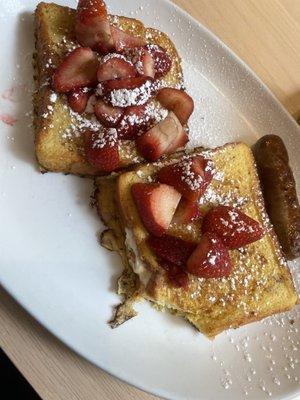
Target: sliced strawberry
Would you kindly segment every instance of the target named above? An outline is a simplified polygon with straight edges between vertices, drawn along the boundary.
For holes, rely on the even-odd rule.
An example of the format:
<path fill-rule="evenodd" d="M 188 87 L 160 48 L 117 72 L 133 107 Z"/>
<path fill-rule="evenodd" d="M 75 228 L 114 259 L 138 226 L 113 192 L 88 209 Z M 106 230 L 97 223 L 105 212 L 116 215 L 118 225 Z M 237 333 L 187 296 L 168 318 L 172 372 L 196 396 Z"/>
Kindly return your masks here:
<path fill-rule="evenodd" d="M 80 89 L 76 89 L 68 94 L 67 97 L 68 103 L 72 110 L 80 114 L 84 112 L 86 108 L 89 98 L 91 94 L 87 89 L 88 88 L 78 88 Z"/>
<path fill-rule="evenodd" d="M 189 200 L 182 198 L 176 210 L 172 223 L 179 225 L 184 225 L 196 220 L 200 218 L 202 215 L 198 204 Z"/>
<path fill-rule="evenodd" d="M 97 71 L 99 63 L 95 53 L 90 48 L 82 47 L 77 48 L 67 55 L 61 64 L 56 70 L 53 76 L 53 87 L 56 92 L 66 93 L 85 86 L 93 86 L 97 81 Z"/>
<path fill-rule="evenodd" d="M 155 121 L 153 116 L 149 115 L 147 111 L 147 105 L 143 105 L 139 106 L 134 106 L 126 108 L 125 111 L 124 116 L 119 125 L 117 129 L 118 131 L 118 135 L 120 139 L 129 140 L 136 139 L 137 135 L 146 132 L 153 125 Z"/>
<path fill-rule="evenodd" d="M 179 148 L 184 146 L 188 142 L 188 137 L 178 119 L 174 113 L 170 112 L 167 117 L 152 128 L 147 132 L 141 136 L 137 138 L 136 144 L 139 152 L 141 153 L 144 158 L 150 161 L 155 161 L 163 155 L 172 153 Z"/>
<path fill-rule="evenodd" d="M 89 98 L 85 109 L 85 113 L 92 114 L 94 114 L 94 107 L 96 103 L 98 100 L 95 94 L 93 94 L 95 93 L 91 94 Z"/>
<path fill-rule="evenodd" d="M 169 88 L 164 88 L 159 91 L 157 95 L 157 99 L 161 104 L 165 108 L 170 111 L 173 111 L 183 126 L 187 123 L 187 122 L 194 109 L 194 102 L 192 98 L 188 94 L 182 90 L 175 89 Z"/>
<path fill-rule="evenodd" d="M 158 172 L 158 181 L 171 185 L 183 195 L 187 199 L 191 201 L 196 201 L 201 197 L 212 180 L 214 172 L 211 161 L 205 159 L 201 156 L 194 156 L 190 157 L 187 157 L 181 161 L 164 167 Z"/>
<path fill-rule="evenodd" d="M 134 36 L 128 33 L 123 31 L 116 27 L 112 26 L 111 31 L 114 42 L 115 47 L 118 53 L 122 51 L 126 48 L 131 48 L 143 46 L 147 43 L 146 42 L 144 38 Z"/>
<path fill-rule="evenodd" d="M 136 71 L 133 65 L 129 62 L 122 56 L 116 53 L 116 56 L 111 56 L 102 62 L 99 67 L 97 73 L 97 77 L 99 82 L 116 79 L 123 78 L 128 78 L 136 76 Z"/>
<path fill-rule="evenodd" d="M 228 206 L 218 206 L 213 208 L 205 215 L 202 226 L 202 232 L 212 232 L 218 235 L 225 245 L 230 249 L 236 249 L 245 246 L 262 238 L 264 234 L 263 230 L 259 223 L 236 208 Z"/>
<path fill-rule="evenodd" d="M 187 132 L 183 127 L 179 135 L 177 135 L 171 143 L 167 150 L 166 154 L 171 154 L 175 152 L 180 149 L 183 149 L 187 143 L 189 139 Z M 170 112 L 169 115 L 171 114 Z"/>
<path fill-rule="evenodd" d="M 218 236 L 213 233 L 208 232 L 203 235 L 197 247 L 189 258 L 187 262 L 186 268 L 189 273 L 202 278 L 215 278 L 228 277 L 230 274 L 232 269 L 232 265 L 227 248 L 224 245 Z"/>
<path fill-rule="evenodd" d="M 181 196 L 175 189 L 167 185 L 155 183 L 134 183 L 131 188 L 132 195 L 140 216 L 148 232 L 156 236 L 161 236 L 165 233 L 169 226 Z"/>
<path fill-rule="evenodd" d="M 108 18 L 105 2 L 102 0 L 80 0 L 78 4 L 75 23 L 75 32 L 77 40 L 80 45 L 89 47 L 104 54 L 113 50 L 114 48 L 114 43 Z"/>
<path fill-rule="evenodd" d="M 117 133 L 115 129 L 111 128 L 112 129 L 106 129 L 100 132 L 94 132 L 87 130 L 84 135 L 85 139 L 85 152 L 87 160 L 91 165 L 95 167 L 101 172 L 111 172 L 120 167 L 120 159 L 119 157 Z"/>
<path fill-rule="evenodd" d="M 119 123 L 124 113 L 123 109 L 118 107 L 113 107 L 105 103 L 103 100 L 99 99 L 96 103 L 94 107 L 94 111 L 97 118 L 104 126 L 109 127 L 116 127 Z"/>
<path fill-rule="evenodd" d="M 144 75 L 153 78 L 155 77 L 155 65 L 154 60 L 151 55 L 148 51 L 144 49 L 141 55 L 139 63 L 137 67 L 138 71 L 141 75 Z"/>
<path fill-rule="evenodd" d="M 155 78 L 160 78 L 166 75 L 170 70 L 172 65 L 172 61 L 170 57 L 163 48 L 158 45 L 154 44 L 146 44 L 145 48 L 151 55 L 154 61 L 155 74 Z"/>
<path fill-rule="evenodd" d="M 155 65 L 154 60 L 151 55 L 149 51 L 143 46 L 144 47 L 139 47 L 132 49 L 125 49 L 124 54 L 130 59 L 132 63 L 135 67 L 138 73 L 142 76 L 148 76 L 152 78 L 156 77 L 155 76 Z"/>
<path fill-rule="evenodd" d="M 102 92 L 105 100 L 114 106 L 122 107 L 126 107 L 142 105 L 148 102 L 155 93 L 156 89 L 154 83 L 152 79 L 148 77 L 141 76 L 139 77 L 130 78 L 126 79 L 120 79 L 105 81 L 98 85 L 98 91 Z"/>
<path fill-rule="evenodd" d="M 173 286 L 178 288 L 187 289 L 188 285 L 188 274 L 179 266 L 170 262 L 163 260 L 162 264 L 161 265 L 167 272 L 168 277 L 170 282 Z"/>
<path fill-rule="evenodd" d="M 151 85 L 154 81 L 152 79 L 148 77 L 140 76 L 141 77 L 136 77 L 125 79 L 110 80 L 103 82 L 98 86 L 101 86 L 104 93 L 114 90 L 124 89 L 128 89 L 129 90 L 138 88 L 148 83 L 148 81 Z"/>
<path fill-rule="evenodd" d="M 151 236 L 148 238 L 147 243 L 157 256 L 161 257 L 162 259 L 170 262 L 179 266 L 184 266 L 192 253 L 196 249 L 197 244 L 183 240 L 179 238 L 169 235 L 164 235 L 160 237 Z"/>

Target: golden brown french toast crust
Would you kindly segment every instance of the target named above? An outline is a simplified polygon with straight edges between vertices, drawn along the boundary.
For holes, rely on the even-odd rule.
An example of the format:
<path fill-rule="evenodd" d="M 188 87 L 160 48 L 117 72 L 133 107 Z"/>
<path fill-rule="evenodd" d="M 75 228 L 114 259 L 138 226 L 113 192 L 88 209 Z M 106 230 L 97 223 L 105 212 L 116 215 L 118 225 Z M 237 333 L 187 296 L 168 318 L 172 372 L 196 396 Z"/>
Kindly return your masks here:
<path fill-rule="evenodd" d="M 125 238 L 125 228 L 130 229 L 137 245 L 138 253 L 133 257 L 139 257 L 152 274 L 151 281 L 142 295 L 164 309 L 171 309 L 182 315 L 202 332 L 211 338 L 226 329 L 259 320 L 273 314 L 291 309 L 296 304 L 298 299 L 290 272 L 284 260 L 274 231 L 265 213 L 264 203 L 251 150 L 246 145 L 239 143 L 226 145 L 208 152 L 218 171 L 223 173 L 223 179 L 219 173 L 219 180 L 213 181 L 211 189 L 204 195 L 204 203 L 209 204 L 226 202 L 226 194 L 231 193 L 230 204 L 238 205 L 244 212 L 258 221 L 263 225 L 267 232 L 264 238 L 242 249 L 236 250 L 230 252 L 234 267 L 233 272 L 230 278 L 218 279 L 203 279 L 190 276 L 188 291 L 170 286 L 166 273 L 160 266 L 155 256 L 145 243 L 148 234 L 142 224 L 131 197 L 130 188 L 133 183 L 153 179 L 154 172 L 161 167 L 161 163 L 151 164 L 137 167 L 134 172 L 128 172 L 120 175 L 117 182 L 116 195 L 121 201 L 117 213 L 121 216 L 122 224 L 120 230 Z M 195 233 L 193 229 L 183 234 L 181 230 L 172 228 L 172 234 L 177 235 L 186 239 L 194 237 Z M 195 155 L 202 152 L 195 150 Z"/>
<path fill-rule="evenodd" d="M 55 69 L 61 62 L 67 53 L 78 46 L 74 36 L 74 30 L 75 10 L 52 3 L 42 3 L 36 7 L 35 17 L 36 57 L 34 62 L 36 83 L 36 92 L 34 99 L 35 121 L 35 145 L 37 160 L 42 170 L 75 174 L 83 176 L 92 176 L 99 175 L 98 170 L 87 163 L 83 150 L 83 141 L 80 131 L 86 128 L 98 129 L 99 123 L 96 119 L 86 115 L 82 117 L 71 111 L 66 101 L 66 96 L 54 93 L 51 88 L 51 77 Z M 147 42 L 161 45 L 172 58 L 172 67 L 170 71 L 163 79 L 167 86 L 174 87 L 182 87 L 183 79 L 180 58 L 173 43 L 166 34 L 151 28 L 145 28 L 142 22 L 132 18 L 113 16 L 109 16 L 111 23 L 129 33 L 146 38 Z M 120 150 L 121 163 L 120 168 L 124 168 L 135 163 L 141 162 L 142 158 L 138 154 L 133 141 L 123 141 Z"/>

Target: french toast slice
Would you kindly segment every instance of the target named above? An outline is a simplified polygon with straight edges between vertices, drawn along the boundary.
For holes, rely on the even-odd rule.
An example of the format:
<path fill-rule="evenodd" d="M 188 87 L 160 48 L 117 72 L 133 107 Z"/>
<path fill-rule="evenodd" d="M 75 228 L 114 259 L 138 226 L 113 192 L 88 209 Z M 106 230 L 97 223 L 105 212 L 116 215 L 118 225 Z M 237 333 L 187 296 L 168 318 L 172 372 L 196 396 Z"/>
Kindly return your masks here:
<path fill-rule="evenodd" d="M 188 290 L 173 287 L 170 283 L 166 272 L 159 264 L 157 258 L 146 243 L 148 233 L 142 223 L 131 194 L 132 183 L 145 182 L 155 179 L 154 174 L 165 164 L 174 162 L 179 156 L 173 156 L 168 162 L 142 165 L 132 171 L 108 178 L 97 178 L 96 183 L 98 189 L 96 197 L 99 212 L 104 222 L 117 238 L 121 238 L 122 245 L 116 245 L 117 249 L 131 266 L 141 277 L 138 288 L 139 296 L 148 299 L 160 309 L 165 309 L 184 317 L 201 332 L 211 338 L 229 328 L 234 328 L 292 308 L 298 300 L 290 271 L 282 255 L 280 247 L 266 213 L 254 159 L 250 148 L 242 143 L 233 143 L 211 150 L 194 149 L 193 154 L 207 154 L 213 162 L 217 172 L 214 179 L 201 200 L 201 207 L 223 204 L 237 207 L 264 227 L 266 233 L 262 239 L 240 249 L 229 251 L 234 268 L 228 278 L 215 278 L 205 279 L 189 275 Z M 190 222 L 190 228 L 170 226 L 168 233 L 189 240 L 199 239 L 201 234 L 198 225 Z M 108 212 L 104 202 L 113 204 Z"/>
<path fill-rule="evenodd" d="M 75 174 L 85 176 L 98 175 L 97 170 L 86 161 L 83 150 L 83 140 L 80 130 L 99 123 L 95 119 L 87 115 L 80 116 L 70 110 L 65 95 L 54 93 L 51 88 L 51 78 L 54 70 L 61 62 L 67 53 L 78 46 L 74 34 L 75 10 L 52 3 L 48 4 L 42 2 L 36 7 L 35 16 L 36 53 L 34 62 L 36 86 L 36 92 L 34 98 L 34 106 L 35 116 L 34 120 L 36 157 L 42 170 Z M 172 68 L 163 79 L 167 86 L 181 88 L 183 84 L 183 78 L 181 66 L 181 61 L 174 45 L 167 35 L 155 29 L 145 27 L 143 23 L 135 19 L 109 15 L 110 23 L 125 31 L 138 37 L 145 37 L 148 43 L 154 43 L 163 47 L 172 59 Z M 122 141 L 120 148 L 120 168 L 142 161 L 142 159 L 137 153 L 134 141 Z"/>

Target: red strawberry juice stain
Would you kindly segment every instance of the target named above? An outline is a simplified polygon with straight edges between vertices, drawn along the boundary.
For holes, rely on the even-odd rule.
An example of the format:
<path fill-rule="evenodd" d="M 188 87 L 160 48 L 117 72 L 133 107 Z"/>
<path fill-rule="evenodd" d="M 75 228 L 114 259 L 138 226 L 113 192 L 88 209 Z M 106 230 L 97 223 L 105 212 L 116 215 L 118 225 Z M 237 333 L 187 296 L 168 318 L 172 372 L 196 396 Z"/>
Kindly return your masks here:
<path fill-rule="evenodd" d="M 16 89 L 15 87 L 12 87 L 4 91 L 1 95 L 2 98 L 11 102 L 15 102 L 15 100 L 13 96 Z"/>
<path fill-rule="evenodd" d="M 17 121 L 18 120 L 14 118 L 14 117 L 9 114 L 1 113 L 0 116 L 0 121 L 1 121 L 6 124 L 10 126 L 14 126 Z"/>

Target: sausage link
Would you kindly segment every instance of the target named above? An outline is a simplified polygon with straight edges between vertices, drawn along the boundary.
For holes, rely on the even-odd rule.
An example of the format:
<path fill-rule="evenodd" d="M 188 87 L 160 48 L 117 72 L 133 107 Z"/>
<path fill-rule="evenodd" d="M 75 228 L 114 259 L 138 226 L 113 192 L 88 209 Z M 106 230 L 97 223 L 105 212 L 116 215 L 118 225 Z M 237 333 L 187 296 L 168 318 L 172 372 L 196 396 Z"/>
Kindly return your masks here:
<path fill-rule="evenodd" d="M 256 161 L 261 182 L 267 211 L 285 255 L 287 259 L 292 260 L 300 256 L 300 210 L 295 181 L 292 171 L 289 165 L 289 159 L 287 150 L 281 138 L 275 135 L 266 135 L 260 139 L 253 147 L 254 156 Z"/>

